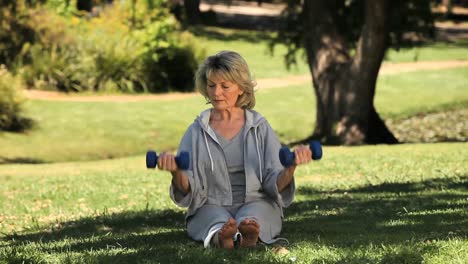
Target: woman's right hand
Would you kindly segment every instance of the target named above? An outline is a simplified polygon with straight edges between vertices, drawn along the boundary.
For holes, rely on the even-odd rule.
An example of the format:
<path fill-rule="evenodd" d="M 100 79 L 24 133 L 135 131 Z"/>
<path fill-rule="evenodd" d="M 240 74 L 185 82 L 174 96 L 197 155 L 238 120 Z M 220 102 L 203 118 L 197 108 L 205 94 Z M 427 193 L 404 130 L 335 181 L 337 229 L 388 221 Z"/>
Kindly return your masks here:
<path fill-rule="evenodd" d="M 158 168 L 161 170 L 169 171 L 170 172 L 174 172 L 178 170 L 178 168 L 175 160 L 175 156 L 172 154 L 168 152 L 164 152 L 160 154 L 158 158 Z"/>

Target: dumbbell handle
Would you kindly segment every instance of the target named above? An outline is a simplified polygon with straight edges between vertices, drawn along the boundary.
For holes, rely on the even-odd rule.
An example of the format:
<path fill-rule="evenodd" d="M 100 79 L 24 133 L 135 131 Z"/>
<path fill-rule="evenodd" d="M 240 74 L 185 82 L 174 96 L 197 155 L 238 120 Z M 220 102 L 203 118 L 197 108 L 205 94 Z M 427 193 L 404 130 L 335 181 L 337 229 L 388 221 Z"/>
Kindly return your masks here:
<path fill-rule="evenodd" d="M 285 167 L 289 167 L 293 165 L 295 158 L 295 154 L 289 150 L 290 149 L 285 147 L 280 149 L 279 156 L 281 164 Z M 322 149 L 321 144 L 317 141 L 311 141 L 309 145 L 309 147 L 312 153 L 312 159 L 315 160 L 320 160 L 322 156 Z"/>
<path fill-rule="evenodd" d="M 179 155 L 175 157 L 175 161 L 179 169 L 185 170 L 189 168 L 189 153 L 184 151 L 182 151 Z M 146 155 L 146 167 L 149 168 L 155 168 L 157 165 L 158 156 L 156 152 L 152 150 L 149 150 Z"/>

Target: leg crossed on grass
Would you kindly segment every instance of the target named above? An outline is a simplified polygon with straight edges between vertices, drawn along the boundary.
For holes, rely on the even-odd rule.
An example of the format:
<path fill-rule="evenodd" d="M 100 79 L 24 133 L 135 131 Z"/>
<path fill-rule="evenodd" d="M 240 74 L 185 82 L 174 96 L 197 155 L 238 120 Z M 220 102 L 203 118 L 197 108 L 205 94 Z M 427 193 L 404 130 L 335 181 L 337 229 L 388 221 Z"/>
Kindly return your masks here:
<path fill-rule="evenodd" d="M 282 223 L 280 212 L 277 205 L 273 201 L 265 200 L 259 200 L 253 202 L 227 207 L 215 205 L 205 205 L 198 209 L 195 215 L 190 217 L 187 222 L 187 227 L 188 235 L 194 240 L 204 242 L 205 247 L 212 245 L 222 247 L 231 248 L 234 243 L 239 242 L 241 247 L 255 247 L 258 239 L 267 244 L 275 242 L 281 231 Z M 234 222 L 236 227 L 234 233 Z"/>

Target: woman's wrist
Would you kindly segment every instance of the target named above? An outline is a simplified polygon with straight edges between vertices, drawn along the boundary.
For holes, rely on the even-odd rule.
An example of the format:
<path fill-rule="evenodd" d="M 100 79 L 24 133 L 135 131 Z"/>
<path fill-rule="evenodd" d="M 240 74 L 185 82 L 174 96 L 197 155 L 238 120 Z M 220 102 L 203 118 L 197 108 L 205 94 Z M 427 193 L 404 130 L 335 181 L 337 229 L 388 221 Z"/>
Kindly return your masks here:
<path fill-rule="evenodd" d="M 182 171 L 178 170 L 174 171 L 171 171 L 172 177 L 172 183 L 178 190 L 179 191 L 185 195 L 190 191 L 190 185 L 188 179 L 183 173 Z"/>
<path fill-rule="evenodd" d="M 278 179 L 277 180 L 277 187 L 279 192 L 282 192 L 291 182 L 293 178 L 294 173 L 296 168 L 296 165 L 292 165 L 292 166 L 285 168 Z"/>

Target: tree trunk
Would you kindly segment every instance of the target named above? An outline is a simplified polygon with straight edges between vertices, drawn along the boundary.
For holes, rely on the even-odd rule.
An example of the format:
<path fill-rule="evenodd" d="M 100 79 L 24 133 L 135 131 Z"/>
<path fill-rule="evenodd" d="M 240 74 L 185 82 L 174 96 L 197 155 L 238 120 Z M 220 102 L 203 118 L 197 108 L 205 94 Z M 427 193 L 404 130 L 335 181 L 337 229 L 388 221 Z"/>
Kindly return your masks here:
<path fill-rule="evenodd" d="M 77 0 L 77 10 L 81 11 L 85 11 L 90 12 L 92 9 L 92 1 L 90 0 Z"/>
<path fill-rule="evenodd" d="M 445 8 L 445 17 L 448 18 L 452 15 L 453 7 L 452 2 L 454 1 L 450 0 L 443 0 L 442 3 Z"/>
<path fill-rule="evenodd" d="M 348 44 L 338 31 L 334 12 L 339 9 L 333 4 L 337 1 L 327 1 L 304 1 L 304 7 L 303 11 L 305 28 L 311 28 L 305 35 L 305 48 L 308 62 L 313 79 L 313 83 L 317 100 L 317 110 L 316 125 L 313 137 L 320 138 L 324 143 L 353 145 L 367 143 L 397 143 L 397 140 L 388 129 L 375 110 L 373 102 L 378 73 L 386 50 L 387 39 L 388 0 L 371 0 L 365 1 L 365 22 L 358 40 L 354 56 L 350 56 Z"/>
<path fill-rule="evenodd" d="M 201 22 L 200 14 L 201 14 L 199 6 L 200 4 L 200 0 L 184 0 L 184 6 L 186 17 L 188 22 L 193 25 L 200 24 Z"/>

